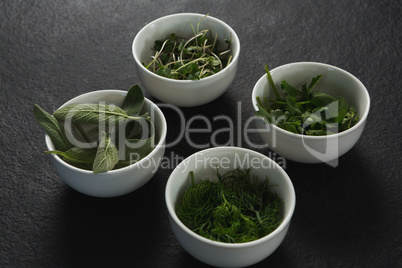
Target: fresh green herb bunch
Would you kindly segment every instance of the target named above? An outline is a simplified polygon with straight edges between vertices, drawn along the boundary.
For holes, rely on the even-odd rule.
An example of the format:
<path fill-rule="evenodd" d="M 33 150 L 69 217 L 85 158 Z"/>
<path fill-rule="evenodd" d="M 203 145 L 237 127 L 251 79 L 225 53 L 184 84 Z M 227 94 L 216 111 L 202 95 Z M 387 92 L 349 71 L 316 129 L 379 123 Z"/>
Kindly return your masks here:
<path fill-rule="evenodd" d="M 39 105 L 34 104 L 34 114 L 37 120 L 42 126 L 51 139 L 55 147 L 54 151 L 45 151 L 46 154 L 57 154 L 66 162 L 76 167 L 88 170 L 92 170 L 95 173 L 100 173 L 115 169 L 122 168 L 140 160 L 151 152 L 154 146 L 154 126 L 147 113 L 140 115 L 144 102 L 144 97 L 142 89 L 139 85 L 135 85 L 129 89 L 121 108 L 114 105 L 96 104 L 77 104 L 66 106 L 55 111 L 52 115 L 43 110 Z M 87 145 L 79 147 L 72 142 L 83 144 Z M 69 137 L 74 136 L 74 142 L 70 141 Z M 71 125 L 65 125 L 65 122 L 71 122 Z M 65 126 L 69 129 L 67 132 Z"/>
<path fill-rule="evenodd" d="M 189 228 L 196 233 L 209 239 L 221 242 L 232 243 L 240 243 L 252 241 L 263 237 L 275 230 L 280 224 L 282 220 L 281 212 L 282 200 L 272 191 L 267 178 L 262 183 L 255 177 L 250 175 L 250 169 L 243 170 L 238 169 L 228 172 L 223 175 L 218 174 L 218 181 L 202 180 L 196 184 L 194 178 L 194 173 L 190 172 L 192 184 L 185 192 L 181 200 L 176 206 L 176 213 L 179 219 Z"/>
<path fill-rule="evenodd" d="M 219 50 L 219 41 L 215 33 L 215 37 L 210 30 L 198 30 L 202 20 L 199 20 L 196 31 L 191 24 L 195 36 L 188 39 L 180 37 L 173 33 L 164 41 L 156 40 L 154 46 L 155 54 L 152 58 L 152 61 L 146 65 L 143 63 L 144 67 L 157 74 L 164 77 L 179 80 L 198 80 L 212 75 L 217 73 L 226 67 L 230 62 L 232 58 L 230 47 L 232 40 L 224 39 L 228 47 L 224 50 Z"/>
<path fill-rule="evenodd" d="M 259 109 L 255 114 L 261 117 L 269 124 L 273 124 L 292 133 L 317 136 L 335 134 L 346 130 L 354 126 L 359 120 L 356 111 L 353 107 L 349 107 L 346 101 L 343 97 L 335 97 L 319 91 L 313 91 L 313 89 L 321 78 L 322 74 L 314 77 L 308 87 L 306 82 L 300 90 L 296 88 L 284 81 L 281 82 L 281 88 L 285 94 L 282 98 L 277 90 L 267 65 L 266 64 L 265 69 L 269 83 L 273 89 L 277 99 L 272 98 L 268 100 L 265 96 L 262 100 L 257 96 L 257 105 Z"/>

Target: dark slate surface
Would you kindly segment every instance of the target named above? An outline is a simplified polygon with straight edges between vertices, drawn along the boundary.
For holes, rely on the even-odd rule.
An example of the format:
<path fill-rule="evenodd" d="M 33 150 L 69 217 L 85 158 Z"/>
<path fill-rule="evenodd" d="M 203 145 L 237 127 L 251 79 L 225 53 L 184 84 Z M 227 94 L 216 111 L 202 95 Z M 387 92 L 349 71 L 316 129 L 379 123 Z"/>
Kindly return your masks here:
<path fill-rule="evenodd" d="M 188 119 L 195 115 L 205 115 L 211 122 L 214 130 L 228 126 L 212 121 L 216 115 L 227 115 L 235 120 L 235 128 L 242 127 L 253 112 L 250 95 L 254 84 L 264 74 L 263 67 L 267 62 L 271 68 L 287 63 L 299 61 L 317 61 L 335 65 L 352 73 L 366 85 L 371 95 L 372 106 L 364 134 L 354 148 L 340 159 L 339 166 L 334 168 L 325 164 L 309 165 L 286 161 L 285 169 L 293 181 L 297 195 L 297 206 L 289 232 L 281 246 L 269 257 L 254 267 L 401 267 L 401 206 L 401 110 L 398 104 L 401 99 L 401 1 L 351 1 L 347 0 L 329 1 L 232 1 L 99 1 L 34 1 L 6 0 L 0 2 L 0 42 L 1 162 L 0 201 L 0 267 L 78 267 L 82 266 L 187 267 L 205 267 L 182 249 L 170 231 L 164 197 L 165 184 L 175 164 L 161 168 L 149 183 L 137 191 L 122 197 L 106 199 L 88 197 L 69 188 L 58 176 L 45 155 L 44 132 L 33 118 L 33 104 L 37 103 L 47 110 L 53 110 L 71 98 L 89 91 L 112 88 L 127 89 L 138 81 L 131 52 L 131 43 L 137 32 L 147 23 L 161 16 L 182 12 L 208 13 L 230 24 L 240 37 L 242 49 L 238 75 L 228 91 L 216 101 L 200 107 L 181 109 Z M 167 149 L 166 157 L 183 158 L 198 151 L 183 138 L 180 143 Z M 169 126 L 168 140 L 173 141 L 177 136 L 177 114 L 165 110 Z M 231 145 L 248 147 L 242 134 L 237 132 Z M 198 144 L 211 142 L 210 133 L 192 137 Z M 217 140 L 220 145 L 227 143 L 230 137 L 223 134 Z M 257 136 L 250 136 L 256 143 L 261 142 Z M 264 154 L 271 154 L 268 149 L 260 149 Z M 157 102 L 146 92 L 148 98 Z"/>

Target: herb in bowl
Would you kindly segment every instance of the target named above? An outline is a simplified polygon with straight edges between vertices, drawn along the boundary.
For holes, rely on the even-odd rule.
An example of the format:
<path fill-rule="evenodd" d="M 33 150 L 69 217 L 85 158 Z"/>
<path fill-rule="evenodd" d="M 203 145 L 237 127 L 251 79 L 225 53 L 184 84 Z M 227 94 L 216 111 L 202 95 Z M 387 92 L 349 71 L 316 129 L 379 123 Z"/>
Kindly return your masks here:
<path fill-rule="evenodd" d="M 128 166 L 148 155 L 153 150 L 154 144 L 154 126 L 148 114 L 140 114 L 144 103 L 144 95 L 140 85 L 134 85 L 129 89 L 121 107 L 113 105 L 99 104 L 75 104 L 66 106 L 57 110 L 52 114 L 47 113 L 37 104 L 34 105 L 34 114 L 36 119 L 42 126 L 54 144 L 55 150 L 49 151 L 45 151 L 46 154 L 57 154 L 66 162 L 74 166 L 82 169 L 91 170 L 95 173 L 100 173 Z M 133 155 L 135 158 L 133 162 Z"/>
<path fill-rule="evenodd" d="M 196 29 L 191 25 L 194 34 L 191 38 L 181 37 L 172 32 L 166 40 L 156 40 L 154 46 L 155 53 L 151 58 L 153 59 L 147 64 L 143 63 L 144 67 L 153 72 L 164 77 L 179 80 L 198 80 L 212 75 L 217 73 L 226 67 L 231 62 L 232 56 L 230 48 L 231 40 L 226 39 L 224 40 L 227 45 L 226 49 L 220 50 L 219 40 L 217 34 L 214 35 L 210 29 L 199 30 L 200 23 L 208 15 L 199 21 Z"/>
<path fill-rule="evenodd" d="M 231 243 L 240 243 L 249 242 L 264 237 L 276 229 L 282 221 L 281 209 L 282 201 L 277 194 L 272 191 L 267 179 L 261 182 L 250 174 L 250 169 L 237 169 L 221 175 L 218 172 L 218 177 L 216 181 L 206 180 L 202 180 L 196 184 L 194 177 L 194 173 L 190 172 L 192 184 L 185 192 L 181 200 L 176 206 L 176 213 L 179 219 L 189 228 L 196 233 L 206 238 L 220 242 Z"/>
<path fill-rule="evenodd" d="M 335 97 L 320 91 L 313 90 L 316 85 L 322 77 L 322 75 L 318 75 L 312 79 L 309 85 L 303 84 L 300 89 L 297 89 L 285 81 L 282 81 L 280 86 L 283 91 L 283 96 L 280 95 L 276 87 L 269 70 L 266 64 L 265 69 L 269 83 L 273 90 L 276 97 L 268 100 L 265 96 L 263 99 L 257 97 L 257 105 L 259 109 L 255 114 L 261 117 L 269 124 L 273 124 L 287 131 L 298 134 L 316 136 L 335 134 L 351 128 L 357 123 L 359 119 L 356 111 L 353 107 L 349 107 L 344 97 Z"/>

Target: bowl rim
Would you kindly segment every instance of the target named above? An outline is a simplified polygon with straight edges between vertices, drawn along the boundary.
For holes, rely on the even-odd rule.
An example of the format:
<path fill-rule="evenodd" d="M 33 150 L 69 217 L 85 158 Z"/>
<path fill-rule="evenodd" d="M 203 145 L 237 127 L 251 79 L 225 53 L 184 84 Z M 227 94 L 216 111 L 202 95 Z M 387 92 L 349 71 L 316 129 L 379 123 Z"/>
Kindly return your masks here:
<path fill-rule="evenodd" d="M 206 244 L 226 248 L 244 248 L 253 247 L 265 243 L 278 235 L 289 225 L 295 209 L 296 203 L 296 193 L 292 182 L 290 178 L 283 168 L 278 164 L 267 156 L 256 151 L 249 149 L 240 147 L 228 146 L 222 146 L 220 147 L 214 147 L 199 151 L 189 156 L 178 165 L 172 172 L 168 179 L 165 192 L 165 200 L 169 214 L 169 215 L 173 220 L 186 234 L 199 241 Z M 289 187 L 290 193 L 287 201 L 290 205 L 290 210 L 284 217 L 279 226 L 273 231 L 267 235 L 258 239 L 252 241 L 241 243 L 228 243 L 216 241 L 206 238 L 194 232 L 184 225 L 178 217 L 177 217 L 174 206 L 171 205 L 172 198 L 170 194 L 172 186 L 172 179 L 175 171 L 187 161 L 199 154 L 209 153 L 215 151 L 229 151 L 234 151 L 233 152 L 240 151 L 252 154 L 261 158 L 266 159 L 274 166 L 272 169 L 278 169 Z"/>
<path fill-rule="evenodd" d="M 216 79 L 218 76 L 222 76 L 229 71 L 232 67 L 236 66 L 239 59 L 240 51 L 240 40 L 237 35 L 235 31 L 229 25 L 223 21 L 208 14 L 208 18 L 216 23 L 221 24 L 227 28 L 231 34 L 233 43 L 234 41 L 237 45 L 237 51 L 232 55 L 232 59 L 228 66 L 227 66 L 217 73 L 207 77 L 197 80 L 180 80 L 169 78 L 164 77 L 156 74 L 144 67 L 139 59 L 136 54 L 135 44 L 138 42 L 140 34 L 147 31 L 147 28 L 153 24 L 168 19 L 176 17 L 188 16 L 192 16 L 197 17 L 201 19 L 206 16 L 206 14 L 194 13 L 175 13 L 158 18 L 148 23 L 138 31 L 132 43 L 132 53 L 137 66 L 150 75 L 154 78 L 157 78 L 163 81 L 181 83 L 185 84 L 194 83 L 202 83 L 202 81 L 207 81 L 212 79 Z M 189 87 L 185 89 L 192 90 L 197 90 Z"/>
<path fill-rule="evenodd" d="M 298 134 L 290 132 L 270 123 L 269 125 L 276 131 L 281 134 L 287 135 L 298 138 L 314 140 L 331 139 L 335 139 L 347 135 L 361 127 L 365 123 L 369 113 L 371 102 L 369 93 L 367 89 L 364 85 L 359 79 L 349 72 L 341 68 L 329 64 L 318 62 L 314 62 L 303 61 L 299 62 L 295 62 L 281 65 L 269 71 L 272 73 L 279 69 L 285 68 L 290 66 L 301 65 L 308 65 L 319 66 L 329 68 L 337 71 L 351 78 L 358 84 L 360 85 L 360 87 L 367 100 L 367 104 L 364 108 L 364 111 L 360 119 L 357 124 L 350 128 L 344 131 L 337 133 L 328 135 L 316 136 Z M 265 74 L 257 80 L 253 88 L 252 95 L 252 102 L 254 110 L 258 111 L 256 96 L 257 86 L 263 79 L 267 79 Z M 259 116 L 258 118 L 262 120 Z"/>
<path fill-rule="evenodd" d="M 148 159 L 152 158 L 162 147 L 164 149 L 167 132 L 167 124 L 166 119 L 163 113 L 157 105 L 150 100 L 144 97 L 144 101 L 150 104 L 161 116 L 161 120 L 162 124 L 159 128 L 161 132 L 160 137 L 158 142 L 151 152 L 139 161 L 126 167 L 121 168 L 101 173 L 94 174 L 92 170 L 85 170 L 71 165 L 61 159 L 58 155 L 50 154 L 50 157 L 53 157 L 53 159 L 66 168 L 70 169 L 74 171 L 95 176 L 107 176 L 115 174 L 120 172 L 124 172 L 125 170 L 130 169 L 136 166 L 140 165 Z M 97 90 L 85 93 L 77 96 L 69 100 L 61 105 L 58 109 L 66 105 L 66 103 L 74 101 L 81 97 L 94 95 L 100 93 L 112 93 L 118 95 L 127 96 L 128 91 L 116 89 L 106 89 L 102 90 Z M 47 133 L 45 133 L 45 141 L 47 149 L 50 150 L 52 149 L 49 147 L 50 141 L 53 145 L 53 143 Z"/>

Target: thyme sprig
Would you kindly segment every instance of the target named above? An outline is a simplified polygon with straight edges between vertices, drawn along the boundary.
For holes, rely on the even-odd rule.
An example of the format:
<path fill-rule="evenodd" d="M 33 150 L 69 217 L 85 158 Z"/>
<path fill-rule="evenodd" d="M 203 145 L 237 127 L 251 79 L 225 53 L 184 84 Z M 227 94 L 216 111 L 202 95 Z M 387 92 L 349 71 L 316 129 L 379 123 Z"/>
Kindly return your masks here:
<path fill-rule="evenodd" d="M 272 191 L 267 178 L 262 183 L 254 176 L 250 175 L 250 169 L 236 169 L 221 175 L 217 173 L 218 179 L 215 181 L 205 179 L 196 183 L 194 173 L 190 172 L 192 184 L 185 192 L 181 200 L 176 206 L 176 213 L 180 220 L 188 227 L 196 233 L 209 239 L 221 242 L 232 243 L 240 243 L 249 242 L 264 237 L 276 229 L 280 224 L 282 220 L 281 209 L 282 201 L 277 194 Z"/>
<path fill-rule="evenodd" d="M 219 42 L 217 34 L 214 35 L 210 29 L 200 30 L 200 23 L 209 15 L 207 15 L 198 22 L 196 29 L 191 25 L 194 35 L 189 38 L 177 36 L 175 33 L 171 33 L 168 38 L 164 40 L 156 40 L 154 43 L 155 54 L 151 58 L 152 60 L 146 64 L 143 63 L 144 67 L 153 72 L 164 77 L 179 80 L 198 80 L 212 75 L 217 73 L 229 65 L 232 59 L 231 47 L 231 39 L 224 40 L 227 45 L 226 49 L 220 50 Z"/>

